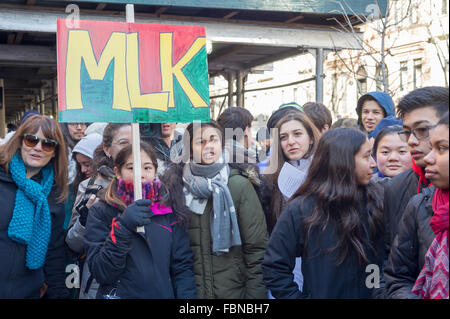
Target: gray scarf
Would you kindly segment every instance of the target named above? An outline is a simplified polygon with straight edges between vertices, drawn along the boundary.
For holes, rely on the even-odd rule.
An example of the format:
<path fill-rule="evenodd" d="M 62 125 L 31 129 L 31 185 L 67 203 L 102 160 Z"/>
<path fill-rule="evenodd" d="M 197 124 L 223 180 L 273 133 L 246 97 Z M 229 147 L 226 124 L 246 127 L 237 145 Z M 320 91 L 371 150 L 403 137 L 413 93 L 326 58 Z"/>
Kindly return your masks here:
<path fill-rule="evenodd" d="M 213 245 L 212 250 L 214 254 L 219 255 L 228 252 L 231 246 L 241 246 L 241 239 L 234 205 L 227 183 L 229 172 L 229 166 L 224 162 L 222 157 L 222 160 L 210 165 L 201 165 L 190 162 L 185 165 L 183 171 L 183 177 L 184 185 L 187 191 L 186 198 L 193 196 L 187 204 L 191 209 L 192 203 L 199 200 L 207 201 L 212 195 L 213 205 L 213 211 L 210 217 L 211 236 Z M 204 211 L 192 210 L 199 215 Z"/>

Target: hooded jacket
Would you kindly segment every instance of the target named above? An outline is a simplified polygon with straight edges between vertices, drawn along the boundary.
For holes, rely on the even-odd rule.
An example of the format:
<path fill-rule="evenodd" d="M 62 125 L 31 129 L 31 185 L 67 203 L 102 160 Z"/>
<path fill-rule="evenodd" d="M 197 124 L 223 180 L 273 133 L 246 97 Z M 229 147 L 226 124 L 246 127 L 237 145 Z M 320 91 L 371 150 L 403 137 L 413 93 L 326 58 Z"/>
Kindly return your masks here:
<path fill-rule="evenodd" d="M 395 105 L 390 95 L 386 93 L 382 92 L 378 92 L 374 91 L 376 92 L 371 92 L 367 93 L 359 98 L 356 109 L 356 112 L 358 116 L 358 124 L 360 129 L 364 130 L 362 119 L 362 107 L 364 103 L 368 98 L 372 98 L 376 100 L 379 105 L 384 109 L 385 113 L 385 118 L 390 116 L 395 117 Z"/>
<path fill-rule="evenodd" d="M 65 283 L 65 253 L 63 224 L 65 215 L 63 203 L 56 203 L 57 191 L 54 187 L 47 198 L 51 216 L 51 234 L 44 266 L 36 270 L 31 270 L 26 267 L 26 245 L 20 244 L 10 239 L 8 235 L 8 229 L 14 209 L 17 187 L 10 174 L 5 172 L 4 168 L 0 166 L 0 205 L 1 209 L 0 218 L 0 299 L 5 298 L 39 298 L 41 289 L 45 283 L 48 287 L 46 294 L 47 298 L 69 298 L 69 292 L 66 288 Z M 37 174 L 31 179 L 38 181 L 41 174 Z"/>

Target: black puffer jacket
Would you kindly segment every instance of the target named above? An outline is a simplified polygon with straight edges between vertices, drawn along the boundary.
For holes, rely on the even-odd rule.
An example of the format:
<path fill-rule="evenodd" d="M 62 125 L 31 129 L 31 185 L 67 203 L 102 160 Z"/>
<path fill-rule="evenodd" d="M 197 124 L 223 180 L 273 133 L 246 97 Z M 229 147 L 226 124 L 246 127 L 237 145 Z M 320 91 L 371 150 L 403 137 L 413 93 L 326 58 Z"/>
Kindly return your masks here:
<path fill-rule="evenodd" d="M 394 177 L 388 182 L 384 184 L 384 211 L 386 230 L 386 239 L 387 249 L 389 249 L 397 233 L 399 224 L 406 207 L 411 198 L 418 193 L 419 179 L 416 173 L 411 169 L 410 169 Z M 422 183 L 419 188 L 422 189 L 426 187 L 426 185 Z"/>
<path fill-rule="evenodd" d="M 398 234 L 393 242 L 389 258 L 384 273 L 384 279 L 386 283 L 385 289 L 386 291 L 385 295 L 387 298 L 404 299 L 418 298 L 418 296 L 411 292 L 417 278 L 424 265 L 425 255 L 435 237 L 430 224 L 430 220 L 433 214 L 432 207 L 432 200 L 435 188 L 433 187 L 423 189 L 421 194 L 414 196 L 409 203 L 404 213 L 398 228 Z"/>
<path fill-rule="evenodd" d="M 57 191 L 54 187 L 48 197 L 48 202 L 51 215 L 51 235 L 44 266 L 36 270 L 31 270 L 26 267 L 26 245 L 20 244 L 10 239 L 8 235 L 8 229 L 13 213 L 17 188 L 10 174 L 5 172 L 4 168 L 0 166 L 0 270 L 0 299 L 7 298 L 39 298 L 41 289 L 45 283 L 48 287 L 45 297 L 52 298 L 69 298 L 69 292 L 66 287 L 65 282 L 65 248 L 64 239 L 65 235 L 63 229 L 65 214 L 63 203 L 56 203 Z M 40 180 L 41 174 L 37 174 L 32 179 L 37 182 Z"/>

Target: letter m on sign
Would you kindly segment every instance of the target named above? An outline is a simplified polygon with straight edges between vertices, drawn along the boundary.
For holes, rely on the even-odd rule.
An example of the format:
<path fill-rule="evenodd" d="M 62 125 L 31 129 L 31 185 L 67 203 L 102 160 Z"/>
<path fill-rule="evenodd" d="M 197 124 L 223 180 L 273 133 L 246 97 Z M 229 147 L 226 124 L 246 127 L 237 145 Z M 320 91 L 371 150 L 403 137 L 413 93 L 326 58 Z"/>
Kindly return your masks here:
<path fill-rule="evenodd" d="M 191 122 L 195 120 L 206 122 L 210 120 L 209 99 L 209 88 L 205 31 L 203 27 L 178 26 L 130 23 L 89 21 L 81 21 L 78 28 L 68 28 L 63 20 L 57 20 L 58 78 L 58 96 L 59 122 Z"/>

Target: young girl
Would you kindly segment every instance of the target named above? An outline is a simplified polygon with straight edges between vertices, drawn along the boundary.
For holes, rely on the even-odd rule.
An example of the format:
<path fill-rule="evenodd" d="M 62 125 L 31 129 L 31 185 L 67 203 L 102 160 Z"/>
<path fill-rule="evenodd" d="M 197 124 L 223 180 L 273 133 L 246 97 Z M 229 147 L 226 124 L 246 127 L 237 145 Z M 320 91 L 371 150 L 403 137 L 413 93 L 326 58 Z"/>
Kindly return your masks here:
<path fill-rule="evenodd" d="M 367 285 L 366 265 L 380 272 L 383 260 L 382 190 L 380 186 L 370 182 L 375 163 L 371 156 L 371 144 L 365 134 L 356 129 L 342 128 L 325 132 L 320 140 L 306 180 L 294 195 L 292 199 L 284 209 L 271 235 L 264 259 L 263 270 L 265 283 L 276 298 L 369 298 L 372 293 L 371 287 L 377 287 L 377 281 Z M 302 257 L 302 272 L 304 279 L 302 292 L 294 282 L 292 273 L 296 257 Z"/>
<path fill-rule="evenodd" d="M 156 157 L 151 147 L 145 143 L 141 143 L 141 158 L 143 199 L 134 201 L 133 184 L 133 165 L 132 146 L 128 145 L 116 155 L 114 171 L 117 177 L 110 183 L 103 200 L 90 207 L 85 233 L 87 256 L 87 262 L 93 276 L 100 285 L 97 296 L 107 298 L 195 298 L 196 294 L 192 264 L 192 252 L 189 246 L 188 234 L 182 226 L 185 219 L 181 212 L 175 213 L 161 201 L 161 182 L 156 179 L 157 163 Z M 144 226 L 145 233 L 137 233 L 137 226 Z"/>
<path fill-rule="evenodd" d="M 267 233 L 264 215 L 256 192 L 248 176 L 238 169 L 232 168 L 227 164 L 223 153 L 222 132 L 214 121 L 209 123 L 191 124 L 186 128 L 184 139 L 185 143 L 184 150 L 183 163 L 170 165 L 162 179 L 169 192 L 176 211 L 185 208 L 190 211 L 189 233 L 190 243 L 194 253 L 194 264 L 195 280 L 198 291 L 198 297 L 211 299 L 218 298 L 267 298 L 267 292 L 263 282 L 261 266 L 267 242 Z"/>
<path fill-rule="evenodd" d="M 391 178 L 411 168 L 412 164 L 412 158 L 408 146 L 408 144 L 401 139 L 398 133 L 402 131 L 402 126 L 398 125 L 388 126 L 384 128 L 377 134 L 374 142 L 373 151 L 374 159 L 376 160 L 378 171 L 373 178 L 373 181 L 389 180 Z"/>

